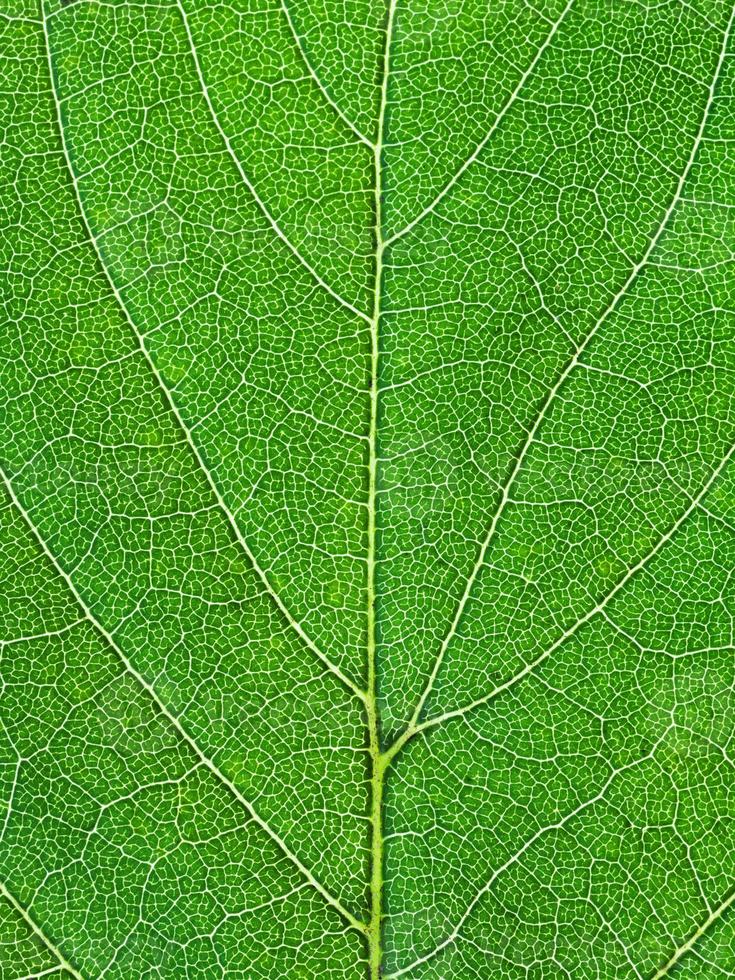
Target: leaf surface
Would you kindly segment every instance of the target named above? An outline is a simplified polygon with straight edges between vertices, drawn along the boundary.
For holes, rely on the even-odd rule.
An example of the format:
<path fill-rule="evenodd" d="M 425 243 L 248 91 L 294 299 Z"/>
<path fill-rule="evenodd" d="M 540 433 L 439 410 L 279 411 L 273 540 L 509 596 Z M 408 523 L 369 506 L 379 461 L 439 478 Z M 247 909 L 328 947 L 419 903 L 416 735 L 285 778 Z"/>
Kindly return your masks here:
<path fill-rule="evenodd" d="M 0 14 L 3 222 L 0 613 L 0 976 L 235 978 L 590 980 L 704 980 L 735 975 L 735 782 L 733 770 L 735 566 L 734 9 L 730 0 L 385 0 L 227 0 L 11 0 Z"/>

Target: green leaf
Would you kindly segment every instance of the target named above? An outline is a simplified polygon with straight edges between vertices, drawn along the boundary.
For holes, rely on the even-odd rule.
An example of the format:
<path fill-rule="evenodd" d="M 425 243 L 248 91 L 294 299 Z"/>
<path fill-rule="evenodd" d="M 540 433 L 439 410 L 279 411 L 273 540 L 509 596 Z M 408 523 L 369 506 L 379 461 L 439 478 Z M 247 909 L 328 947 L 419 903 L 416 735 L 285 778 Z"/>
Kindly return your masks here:
<path fill-rule="evenodd" d="M 0 978 L 285 978 L 447 980 L 708 980 L 735 975 L 735 220 L 735 10 L 728 0 L 9 0 L 0 13 L 2 331 L 0 437 Z"/>

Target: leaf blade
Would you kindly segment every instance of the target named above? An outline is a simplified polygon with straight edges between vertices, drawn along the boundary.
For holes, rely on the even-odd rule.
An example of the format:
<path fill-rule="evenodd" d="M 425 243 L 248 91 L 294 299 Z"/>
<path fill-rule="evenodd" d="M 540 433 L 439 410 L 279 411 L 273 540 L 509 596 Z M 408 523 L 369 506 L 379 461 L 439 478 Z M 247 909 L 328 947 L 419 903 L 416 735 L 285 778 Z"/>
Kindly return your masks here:
<path fill-rule="evenodd" d="M 11 723 L 3 747 L 7 847 L 0 872 L 83 975 L 484 977 L 573 976 L 648 980 L 676 969 L 694 977 L 729 970 L 732 780 L 727 719 L 732 717 L 732 411 L 730 120 L 732 6 L 724 1 L 568 0 L 368 5 L 227 3 L 46 2 L 49 48 L 38 61 L 41 22 L 31 0 L 14 0 L 0 21 L 10 39 L 10 200 L 8 409 L 0 418 L 12 521 L 3 666 Z"/>

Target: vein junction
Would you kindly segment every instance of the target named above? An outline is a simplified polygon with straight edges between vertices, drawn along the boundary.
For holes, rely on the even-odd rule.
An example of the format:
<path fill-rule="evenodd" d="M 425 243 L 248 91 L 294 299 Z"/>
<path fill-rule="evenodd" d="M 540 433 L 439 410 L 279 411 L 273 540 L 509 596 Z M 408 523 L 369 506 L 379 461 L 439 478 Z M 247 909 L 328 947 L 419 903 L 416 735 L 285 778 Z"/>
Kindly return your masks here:
<path fill-rule="evenodd" d="M 667 395 L 656 404 L 656 386 L 668 383 L 668 377 L 695 378 L 697 370 L 711 370 L 717 355 L 716 329 L 704 352 L 691 357 L 694 367 L 664 363 L 674 344 L 659 342 L 646 370 L 635 363 L 643 348 L 630 353 L 627 337 L 632 323 L 651 323 L 666 338 L 672 323 L 680 324 L 681 301 L 670 309 L 651 308 L 651 302 L 662 304 L 665 289 L 651 299 L 653 277 L 671 276 L 667 289 L 677 299 L 681 277 L 704 281 L 702 306 L 693 320 L 715 312 L 720 317 L 726 304 L 713 297 L 717 288 L 704 257 L 686 255 L 686 235 L 680 238 L 677 222 L 685 209 L 698 206 L 696 195 L 683 194 L 698 151 L 711 152 L 705 127 L 726 55 L 720 58 L 691 154 L 678 156 L 675 182 L 668 164 L 657 174 L 662 187 L 672 186 L 673 196 L 657 205 L 654 224 L 645 210 L 639 221 L 647 239 L 634 228 L 624 246 L 610 245 L 610 266 L 594 273 L 617 284 L 607 292 L 589 275 L 589 288 L 598 290 L 584 304 L 594 309 L 581 332 L 577 320 L 580 301 L 572 296 L 575 317 L 553 293 L 554 282 L 567 282 L 572 293 L 576 278 L 584 278 L 570 259 L 569 266 L 548 268 L 554 248 L 536 248 L 524 225 L 552 210 L 544 227 L 556 227 L 554 213 L 564 215 L 563 194 L 544 173 L 544 160 L 519 172 L 513 160 L 524 154 L 504 155 L 504 147 L 539 131 L 533 121 L 543 102 L 536 80 L 550 55 L 563 59 L 560 68 L 555 61 L 552 78 L 564 78 L 563 56 L 569 46 L 576 4 L 554 3 L 552 16 L 544 16 L 544 31 L 535 33 L 533 50 L 524 47 L 525 72 L 516 71 L 483 139 L 426 195 L 431 203 L 411 216 L 403 214 L 399 231 L 390 231 L 384 213 L 385 156 L 392 154 L 400 168 L 398 144 L 389 144 L 386 128 L 396 3 L 386 6 L 378 133 L 374 143 L 342 111 L 326 85 L 321 83 L 286 1 L 276 11 L 281 27 L 291 32 L 298 67 L 293 77 L 307 75 L 332 108 L 340 129 L 323 137 L 334 159 L 344 152 L 344 126 L 357 138 L 358 150 L 371 158 L 374 222 L 372 306 L 368 313 L 347 288 L 344 279 L 327 274 L 329 257 L 301 234 L 294 212 L 280 203 L 289 196 L 287 179 L 270 198 L 262 174 L 262 162 L 243 149 L 243 127 L 227 96 L 229 79 L 209 83 L 208 71 L 217 76 L 216 58 L 206 66 L 207 46 L 196 43 L 208 11 L 183 0 L 155 13 L 169 32 L 184 43 L 172 44 L 176 56 L 184 55 L 192 71 L 186 77 L 185 115 L 157 138 L 171 149 L 170 158 L 187 159 L 184 132 L 200 125 L 208 134 L 199 160 L 188 160 L 183 175 L 175 170 L 155 174 L 166 191 L 164 202 L 135 202 L 107 222 L 96 181 L 105 166 L 94 158 L 86 158 L 89 147 L 80 145 L 75 156 L 66 146 L 67 131 L 74 131 L 74 109 L 96 86 L 81 84 L 78 93 L 56 93 L 56 118 L 78 207 L 89 218 L 82 241 L 90 243 L 134 343 L 108 357 L 103 366 L 79 372 L 84 384 L 105 371 L 116 371 L 109 391 L 123 390 L 142 381 L 131 364 L 143 364 L 148 386 L 145 396 L 153 406 L 148 416 L 137 403 L 135 425 L 122 437 L 96 431 L 78 433 L 80 406 L 75 406 L 68 431 L 81 447 L 94 446 L 101 460 L 108 440 L 117 452 L 132 452 L 137 486 L 133 519 L 140 522 L 140 541 L 151 543 L 128 581 L 123 574 L 107 576 L 106 558 L 128 540 L 121 532 L 115 483 L 122 485 L 127 474 L 123 465 L 90 508 L 89 529 L 94 530 L 77 548 L 60 531 L 53 506 L 48 517 L 33 483 L 35 457 L 31 451 L 20 470 L 9 469 L 5 486 L 43 551 L 73 593 L 85 623 L 90 622 L 196 758 L 195 770 L 204 769 L 247 814 L 295 871 L 298 883 L 277 897 L 279 902 L 297 901 L 303 889 L 336 913 L 354 941 L 366 939 L 371 980 L 377 980 L 384 965 L 383 935 L 385 882 L 383 881 L 386 846 L 404 855 L 407 866 L 420 867 L 421 853 L 417 841 L 434 831 L 401 824 L 401 806 L 388 837 L 384 831 L 385 779 L 390 768 L 406 814 L 419 799 L 435 828 L 445 833 L 436 839 L 427 863 L 445 867 L 444 877 L 453 888 L 452 849 L 471 878 L 463 896 L 452 895 L 457 910 L 452 923 L 416 916 L 416 948 L 401 950 L 406 965 L 398 964 L 393 976 L 402 976 L 442 953 L 460 959 L 470 946 L 492 956 L 492 942 L 484 949 L 485 936 L 462 945 L 465 935 L 480 927 L 471 913 L 529 858 L 533 847 L 582 824 L 618 793 L 639 800 L 641 793 L 625 793 L 617 788 L 641 772 L 651 781 L 662 754 L 688 725 L 699 695 L 679 698 L 674 682 L 670 716 L 655 725 L 649 719 L 650 739 L 635 758 L 606 765 L 603 748 L 588 748 L 616 740 L 610 736 L 606 710 L 592 699 L 578 678 L 595 656 L 595 631 L 610 630 L 624 639 L 620 655 L 633 646 L 640 654 L 665 645 L 665 627 L 653 637 L 641 637 L 647 618 L 635 609 L 626 617 L 619 612 L 623 591 L 640 603 L 652 579 L 660 601 L 655 613 L 663 622 L 668 614 L 666 584 L 657 580 L 659 561 L 679 549 L 696 551 L 693 576 L 711 559 L 699 557 L 716 538 L 712 527 L 726 528 L 717 499 L 704 499 L 722 483 L 732 453 L 720 436 L 690 439 L 691 472 L 677 473 L 676 492 L 659 512 L 647 504 L 652 494 L 644 486 L 612 523 L 594 491 L 584 485 L 584 471 L 576 458 L 607 453 L 609 444 L 629 444 L 629 431 L 638 432 L 631 402 L 645 418 L 671 406 L 654 453 L 665 470 L 667 426 L 688 410 L 688 395 Z M 437 549 L 424 548 L 437 523 L 434 516 L 412 514 L 400 530 L 409 542 L 419 528 L 414 562 L 425 564 L 427 587 L 414 602 L 426 612 L 413 634 L 414 607 L 402 610 L 407 648 L 418 659 L 424 639 L 431 658 L 417 688 L 410 661 L 400 683 L 408 689 L 408 718 L 402 729 L 389 717 L 391 742 L 382 742 L 378 684 L 387 678 L 393 651 L 399 663 L 404 636 L 388 642 L 391 563 L 378 555 L 378 507 L 388 520 L 401 517 L 403 489 L 409 498 L 423 456 L 450 431 L 449 452 L 426 481 L 432 506 L 440 489 L 447 490 Z M 334 349 L 353 342 L 357 332 L 369 333 L 368 502 L 360 498 L 361 484 L 349 476 L 361 459 L 364 478 L 364 420 L 347 411 L 355 392 L 365 399 L 360 372 L 348 373 L 319 401 L 319 385 L 329 385 Z M 137 221 L 154 222 L 159 209 L 178 228 L 172 239 L 186 242 L 185 254 L 161 261 L 154 250 L 148 267 L 135 266 L 136 256 L 121 256 L 118 238 Z M 308 526 L 315 498 L 327 503 L 325 526 L 363 527 L 367 519 L 367 554 L 359 556 L 359 573 L 344 572 L 358 563 L 356 538 L 334 541 L 317 533 L 277 537 L 278 521 L 288 519 L 278 508 L 279 495 L 300 494 L 293 510 Z M 240 662 L 238 644 L 254 643 L 249 665 L 266 662 L 273 675 L 258 679 L 293 695 L 289 711 L 298 712 L 313 697 L 317 706 L 311 715 L 284 718 L 277 708 L 279 693 L 249 702 L 241 714 L 227 715 L 227 706 L 250 693 L 248 684 L 227 687 Z M 164 644 L 163 662 L 190 655 L 189 676 L 159 687 L 161 674 L 156 666 L 137 669 L 145 657 L 135 648 L 135 638 L 146 634 L 159 607 L 150 604 L 151 597 L 175 612 L 167 620 L 166 636 L 157 636 L 152 646 Z M 582 263 L 609 245 L 611 220 L 591 236 L 597 209 L 603 212 L 605 181 L 613 180 L 613 160 L 586 199 L 577 185 L 575 201 L 584 201 L 583 220 L 575 227 L 574 260 Z M 230 213 L 252 213 L 247 231 L 275 239 L 297 271 L 288 264 L 284 273 L 266 246 L 248 251 L 245 269 L 236 249 L 228 251 Z M 350 668 L 349 651 L 355 647 L 349 626 L 363 614 L 348 603 L 359 589 L 339 588 L 359 579 L 366 568 L 367 679 L 357 682 Z M 496 465 L 482 440 L 503 413 L 526 438 L 521 448 L 508 454 L 512 465 Z M 144 463 L 159 414 L 174 420 L 162 430 L 159 449 L 175 455 L 184 451 L 189 463 L 164 477 Z M 675 944 L 678 951 L 658 968 L 661 977 L 703 936 L 703 931 L 716 926 L 732 901 L 718 904 L 703 894 L 703 926 Z M 526 793 L 526 802 L 514 809 L 518 826 L 512 835 L 526 842 L 520 849 L 515 846 L 493 869 L 483 864 L 483 855 L 503 855 L 505 809 L 492 825 L 497 799 L 516 805 L 518 794 Z M 360 899 L 344 855 L 369 858 L 369 906 L 366 920 L 351 911 Z M 381 432 L 381 419 L 402 417 L 395 399 L 419 407 L 408 420 L 419 443 L 391 444 L 391 425 Z M 538 500 L 546 453 L 567 455 L 560 485 Z M 385 273 L 390 248 L 391 272 L 416 273 L 413 291 L 396 286 L 398 305 L 386 310 Z M 726 635 L 711 638 L 695 636 L 675 663 L 690 663 L 696 650 L 707 654 L 730 651 Z M 402 313 L 412 358 L 403 368 L 385 315 Z M 363 787 L 365 759 L 370 762 L 370 835 L 365 834 L 365 813 L 351 813 L 355 794 Z M 482 806 L 472 811 L 472 829 L 456 822 L 458 809 L 444 804 L 456 786 L 453 802 L 482 793 Z M 644 975 L 629 953 L 630 941 L 616 933 L 609 913 L 601 916 L 618 955 L 626 957 L 625 970 Z M 204 277 L 217 268 L 193 297 L 172 270 L 190 265 Z M 528 656 L 516 627 L 524 615 L 540 624 L 537 645 Z M 300 384 L 279 386 L 267 375 L 275 357 L 288 357 L 291 374 Z M 31 629 L 12 644 L 32 643 L 35 636 L 61 641 L 80 624 L 76 611 L 75 622 L 37 634 Z M 549 555 L 533 551 L 546 538 L 565 554 L 569 575 L 560 579 Z M 283 782 L 298 812 L 280 812 L 270 786 L 291 765 Z M 724 417 L 721 405 L 710 409 L 710 392 L 704 397 L 693 386 L 695 425 L 719 412 Z M 201 195 L 214 247 L 199 254 L 201 227 L 196 225 L 196 202 Z M 201 543 L 209 577 L 202 597 L 194 574 L 202 555 L 185 550 L 191 542 Z M 179 479 L 196 504 L 184 503 L 177 490 L 166 497 L 165 506 L 152 502 L 160 489 Z M 425 406 L 442 404 L 447 431 L 427 432 L 425 439 L 419 424 L 437 421 Z M 181 637 L 215 638 L 201 658 L 193 657 Z M 605 661 L 598 671 L 598 687 L 622 675 L 620 663 Z M 64 459 L 66 436 L 55 437 L 36 454 Z M 271 430 L 257 429 L 258 405 L 280 415 Z M 452 554 L 452 535 L 476 551 L 464 565 Z M 130 188 L 140 181 L 134 153 L 126 158 L 129 147 L 115 151 L 131 172 Z M 105 470 L 97 458 L 78 484 L 90 489 Z M 443 604 L 447 629 L 434 631 L 428 625 L 434 612 L 433 601 Z M 468 503 L 492 496 L 492 505 L 474 508 L 488 515 L 479 531 Z M 416 739 L 416 748 L 392 769 L 399 752 L 418 734 L 436 732 L 436 739 Z M 488 668 L 496 636 L 507 638 L 497 671 Z M 261 304 L 266 288 L 288 275 L 289 289 Z M 448 341 L 453 356 L 432 360 L 427 336 L 438 345 Z M 568 666 L 579 637 L 588 645 L 576 673 Z M 341 815 L 338 833 L 323 833 L 326 845 L 304 828 L 334 828 L 334 813 Z M 538 356 L 544 343 L 548 365 L 528 368 L 530 343 Z M 588 534 L 578 535 L 583 521 L 568 520 L 575 507 L 589 515 Z M 238 473 L 237 466 L 263 453 L 262 469 Z M 560 661 L 560 675 L 573 678 L 565 684 L 545 669 L 553 656 Z M 455 752 L 441 738 L 453 718 L 463 724 L 454 726 Z M 686 536 L 697 521 L 707 520 L 695 548 Z M 195 357 L 186 346 L 200 326 L 204 340 Z M 94 405 L 90 418 L 114 417 L 111 405 Z M 145 62 L 136 84 L 143 86 L 158 70 Z M 489 416 L 474 418 L 470 407 L 492 402 Z M 213 168 L 200 185 L 195 184 L 194 165 Z M 674 826 L 677 820 L 640 818 L 648 834 L 649 824 Z M 495 383 L 512 373 L 518 396 Z M 387 696 L 380 698 L 384 707 L 403 693 L 386 683 Z M 307 603 L 313 582 L 324 588 L 319 603 Z M 319 782 L 340 787 L 336 801 L 322 793 Z M 223 388 L 212 398 L 206 376 L 216 375 Z M 529 750 L 522 733 L 545 727 Z M 651 713 L 665 700 L 661 692 L 640 710 Z M 692 591 L 677 580 L 674 560 L 672 594 Z M 645 433 L 637 435 L 642 457 L 652 450 Z M 685 861 L 692 865 L 692 881 L 698 881 L 691 847 L 687 841 Z M 543 111 L 551 116 L 558 107 L 554 89 Z M 501 784 L 506 772 L 516 774 L 521 788 Z M 295 450 L 307 441 L 318 465 Z M 103 582 L 103 601 L 89 588 L 90 579 Z M 534 798 L 534 790 L 542 782 L 550 784 L 545 798 Z M 640 536 L 633 543 L 618 532 L 618 524 Z M 580 396 L 580 387 L 594 374 L 594 390 Z M 490 184 L 498 198 L 476 203 Z M 288 131 L 279 148 L 286 154 L 295 134 Z M 173 98 L 160 115 L 176 120 Z M 216 737 L 234 730 L 223 753 Z M 638 672 L 630 671 L 629 690 L 639 690 Z M 552 723 L 546 723 L 552 701 L 561 705 Z M 13 793 L 26 760 L 16 760 Z M 245 319 L 250 332 L 244 343 L 237 326 Z M 233 365 L 256 333 L 258 349 L 250 349 Z M 200 704 L 216 705 L 203 723 Z M 498 325 L 488 352 L 488 322 Z M 175 567 L 180 582 L 170 587 L 169 566 Z M 724 585 L 711 601 L 712 609 L 725 598 Z M 689 333 L 677 342 L 682 349 L 695 343 Z M 589 779 L 583 795 L 577 788 L 581 772 Z M 455 456 L 467 463 L 458 482 Z M 528 547 L 527 561 L 516 560 L 521 544 Z M 668 770 L 673 780 L 680 769 L 675 757 Z M 489 433 L 494 441 L 503 442 L 504 428 Z M 32 377 L 27 384 L 32 396 L 41 381 Z M 354 354 L 344 360 L 362 364 L 356 342 Z M 423 753 L 424 770 L 419 775 L 414 760 Z M 575 131 L 568 139 L 569 147 L 583 142 Z M 257 286 L 250 293 L 241 286 L 252 277 Z M 495 594 L 487 572 L 503 584 Z M 150 99 L 152 113 L 160 110 L 157 93 Z M 615 36 L 604 52 L 615 59 Z M 604 865 L 604 856 L 590 859 L 590 868 Z M 699 112 L 703 84 L 695 79 Z M 518 513 L 524 521 L 524 535 L 517 535 Z M 271 742 L 259 738 L 258 725 L 268 732 Z M 248 911 L 268 907 L 260 902 L 245 905 Z M 287 85 L 272 86 L 275 101 Z M 308 376 L 309 364 L 320 364 L 315 377 Z M 710 258 L 712 268 L 724 261 L 721 254 Z M 606 550 L 598 544 L 608 536 L 614 543 Z M 136 593 L 133 581 L 151 582 Z M 430 890 L 434 874 L 421 873 Z M 6 822 L 11 831 L 12 792 Z M 628 520 L 628 511 L 638 509 L 638 520 Z M 376 602 L 381 593 L 381 633 Z M 608 416 L 615 423 L 607 428 L 599 419 Z M 567 716 L 574 717 L 574 730 L 565 727 Z M 397 86 L 405 84 L 405 72 L 398 72 Z M 293 918 L 310 921 L 301 908 Z M 487 494 L 487 485 L 498 486 L 498 494 Z M 127 557 L 134 563 L 137 548 L 130 548 Z M 528 614 L 529 597 L 540 596 Z M 612 355 L 598 341 L 613 343 Z M 318 574 L 339 565 L 338 574 Z M 318 333 L 336 323 L 334 334 Z M 621 55 L 620 76 L 629 60 Z M 162 528 L 170 524 L 176 530 L 168 536 Z M 512 614 L 503 622 L 504 602 Z M 696 632 L 689 620 L 682 632 Z M 708 227 L 718 227 L 711 211 Z M 482 252 L 492 238 L 492 254 Z M 279 560 L 267 562 L 271 548 Z M 328 729 L 325 739 L 310 736 Z M 516 213 L 523 212 L 522 220 L 512 225 Z M 441 256 L 440 272 L 431 263 Z M 367 747 L 362 744 L 367 717 Z M 249 738 L 238 737 L 250 725 Z M 408 155 L 412 143 L 399 148 Z"/>

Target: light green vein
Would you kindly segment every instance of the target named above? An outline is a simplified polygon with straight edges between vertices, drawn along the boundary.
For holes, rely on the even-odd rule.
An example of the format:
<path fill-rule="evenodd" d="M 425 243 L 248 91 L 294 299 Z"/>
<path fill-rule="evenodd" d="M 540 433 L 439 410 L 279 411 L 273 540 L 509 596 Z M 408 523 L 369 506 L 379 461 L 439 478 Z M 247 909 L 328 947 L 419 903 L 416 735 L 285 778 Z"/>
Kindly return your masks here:
<path fill-rule="evenodd" d="M 306 52 L 303 42 L 296 29 L 286 0 L 281 0 L 282 10 L 302 59 L 310 76 L 330 106 L 342 121 L 360 141 L 374 151 L 376 145 L 363 134 L 338 105 L 316 73 Z"/>
<path fill-rule="evenodd" d="M 0 881 L 0 894 L 9 902 L 44 945 L 57 959 L 59 963 L 59 968 L 63 968 L 77 980 L 85 980 L 81 973 L 73 966 L 54 943 L 48 938 L 29 913 L 16 899 L 4 883 Z"/>
<path fill-rule="evenodd" d="M 735 888 L 726 899 L 712 911 L 710 915 L 683 945 L 679 947 L 665 965 L 660 968 L 653 976 L 651 980 L 660 980 L 667 975 L 722 916 L 735 902 Z"/>
<path fill-rule="evenodd" d="M 501 497 L 479 551 L 477 559 L 468 579 L 449 629 L 443 641 L 426 684 L 402 738 L 402 745 L 417 729 L 418 720 L 430 694 L 450 644 L 455 635 L 501 518 L 510 499 L 510 492 L 551 406 L 569 376 L 577 366 L 584 351 L 626 295 L 642 270 L 646 267 L 680 200 L 686 183 L 699 150 L 714 99 L 718 82 L 724 65 L 735 12 L 733 8 L 710 85 L 702 116 L 688 157 L 669 204 L 656 231 L 639 261 L 634 265 L 625 281 L 591 329 L 583 339 L 545 399 L 527 436 L 501 492 Z M 475 703 L 483 703 L 498 692 L 493 693 Z"/>
<path fill-rule="evenodd" d="M 243 182 L 250 192 L 253 198 L 275 233 L 319 285 L 341 305 L 369 324 L 371 318 L 352 304 L 333 289 L 320 275 L 289 239 L 270 212 L 246 173 L 237 155 L 212 103 L 202 70 L 186 11 L 181 0 L 176 5 L 182 19 L 203 97 L 214 125 Z"/>
<path fill-rule="evenodd" d="M 528 66 L 521 76 L 515 88 L 496 116 L 490 128 L 472 152 L 432 201 L 413 219 L 386 240 L 385 247 L 391 245 L 411 232 L 427 216 L 431 214 L 457 183 L 482 152 L 515 102 L 567 16 L 575 0 L 569 0 Z"/>
<path fill-rule="evenodd" d="M 381 749 L 378 698 L 378 671 L 377 656 L 376 589 L 377 538 L 378 440 L 380 331 L 382 294 L 384 241 L 383 231 L 382 172 L 391 48 L 397 0 L 389 0 L 387 8 L 377 140 L 374 150 L 375 273 L 373 309 L 370 332 L 371 340 L 370 404 L 368 487 L 367 616 L 368 637 L 367 641 L 368 697 L 366 704 L 371 770 L 371 873 L 370 880 L 371 912 L 369 930 L 369 980 L 379 980 L 382 971 L 383 881 L 383 793 L 387 764 Z"/>
<path fill-rule="evenodd" d="M 167 719 L 205 767 L 224 785 L 245 809 L 255 824 L 260 827 L 325 900 L 337 911 L 352 928 L 364 933 L 367 928 L 342 903 L 325 888 L 282 839 L 257 812 L 236 786 L 203 751 L 193 737 L 188 734 L 179 718 L 173 714 L 158 696 L 154 688 L 135 668 L 113 636 L 94 615 L 69 575 L 61 565 L 36 527 L 28 512 L 17 496 L 10 480 L 4 470 L 0 469 L 0 476 L 13 503 L 46 556 L 66 584 L 88 621 L 104 639 L 122 663 L 127 671 L 150 697 L 163 716 Z"/>
<path fill-rule="evenodd" d="M 156 365 L 110 274 L 102 256 L 98 241 L 90 227 L 80 195 L 77 177 L 73 167 L 65 137 L 65 130 L 61 105 L 56 87 L 56 81 L 47 33 L 44 29 L 49 69 L 57 115 L 61 145 L 87 238 L 94 249 L 100 266 L 123 314 L 135 337 L 140 350 L 159 386 L 166 403 L 173 414 L 210 488 L 236 539 L 243 550 L 266 591 L 294 631 L 313 654 L 356 696 L 364 703 L 365 693 L 332 662 L 308 635 L 271 585 L 266 573 L 247 543 L 233 513 L 228 506 L 205 462 L 194 439 Z"/>

